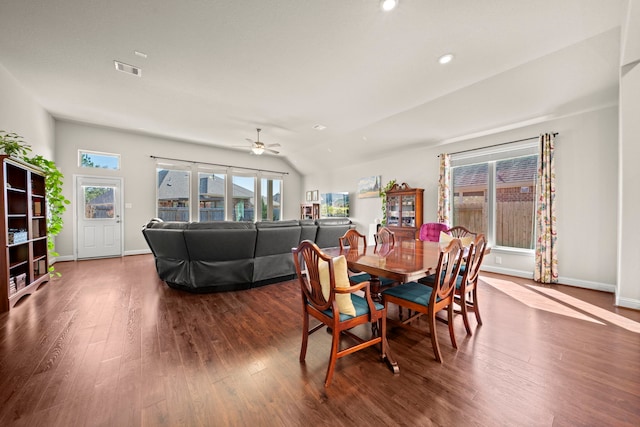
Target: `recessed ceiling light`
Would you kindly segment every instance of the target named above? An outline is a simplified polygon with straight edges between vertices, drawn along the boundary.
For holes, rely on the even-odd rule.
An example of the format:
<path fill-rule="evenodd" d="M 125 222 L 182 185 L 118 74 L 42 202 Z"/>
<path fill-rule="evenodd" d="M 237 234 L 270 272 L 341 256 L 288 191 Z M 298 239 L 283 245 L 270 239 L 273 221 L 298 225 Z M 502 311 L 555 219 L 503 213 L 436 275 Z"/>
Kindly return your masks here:
<path fill-rule="evenodd" d="M 120 62 L 116 60 L 114 60 L 114 62 L 116 70 L 134 75 L 140 77 L 141 75 L 141 69 L 138 67 Z"/>
<path fill-rule="evenodd" d="M 317 124 L 313 126 L 313 129 L 321 131 L 321 130 L 325 130 L 326 128 L 326 126 L 319 124 Z"/>
<path fill-rule="evenodd" d="M 439 63 L 442 64 L 446 64 L 452 61 L 454 57 L 454 55 L 449 53 L 449 54 L 442 55 L 438 60 Z"/>
<path fill-rule="evenodd" d="M 382 0 L 381 3 L 381 9 L 384 11 L 390 11 L 396 8 L 398 4 L 398 0 Z"/>

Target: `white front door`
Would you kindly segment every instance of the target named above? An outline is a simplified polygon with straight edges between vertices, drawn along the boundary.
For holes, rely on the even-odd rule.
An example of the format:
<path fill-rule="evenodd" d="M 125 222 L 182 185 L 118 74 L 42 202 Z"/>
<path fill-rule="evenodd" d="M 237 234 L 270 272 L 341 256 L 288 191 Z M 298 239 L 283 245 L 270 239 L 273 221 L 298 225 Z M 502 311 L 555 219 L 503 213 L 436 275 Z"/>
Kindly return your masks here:
<path fill-rule="evenodd" d="M 118 178 L 110 178 L 78 176 L 76 182 L 77 230 L 77 259 L 122 256 L 122 239 L 121 196 L 122 180 Z"/>

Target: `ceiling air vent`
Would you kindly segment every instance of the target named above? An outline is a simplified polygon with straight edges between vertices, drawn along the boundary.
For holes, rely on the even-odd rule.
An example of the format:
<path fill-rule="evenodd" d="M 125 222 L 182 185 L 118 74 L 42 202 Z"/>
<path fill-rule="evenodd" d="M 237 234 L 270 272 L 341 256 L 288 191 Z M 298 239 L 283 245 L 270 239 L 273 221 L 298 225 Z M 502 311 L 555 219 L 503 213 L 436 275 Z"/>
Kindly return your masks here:
<path fill-rule="evenodd" d="M 131 74 L 140 77 L 141 75 L 141 69 L 137 67 L 114 60 L 115 68 L 119 71 Z"/>

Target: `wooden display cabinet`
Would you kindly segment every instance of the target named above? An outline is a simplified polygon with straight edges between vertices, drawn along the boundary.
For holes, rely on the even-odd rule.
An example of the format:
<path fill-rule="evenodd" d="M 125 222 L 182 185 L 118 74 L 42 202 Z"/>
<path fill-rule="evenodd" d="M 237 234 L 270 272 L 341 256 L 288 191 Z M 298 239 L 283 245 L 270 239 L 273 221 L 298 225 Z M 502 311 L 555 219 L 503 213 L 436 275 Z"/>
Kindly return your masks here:
<path fill-rule="evenodd" d="M 396 238 L 405 239 L 415 239 L 420 228 L 423 222 L 423 197 L 424 189 L 418 188 L 411 188 L 405 182 L 400 185 L 396 184 L 387 192 L 386 211 L 386 223 L 388 228 L 395 233 Z"/>
<path fill-rule="evenodd" d="M 41 284 L 49 280 L 46 217 L 45 176 L 43 172 L 36 168 L 23 162 L 5 155 L 0 155 L 2 163 L 0 182 L 2 186 L 0 205 L 0 247 L 4 248 L 0 265 L 0 311 L 7 311 L 16 304 L 19 299 L 36 291 Z"/>
<path fill-rule="evenodd" d="M 320 217 L 320 203 L 308 203 L 306 204 L 301 204 L 301 210 L 300 219 L 312 219 L 314 220 Z"/>

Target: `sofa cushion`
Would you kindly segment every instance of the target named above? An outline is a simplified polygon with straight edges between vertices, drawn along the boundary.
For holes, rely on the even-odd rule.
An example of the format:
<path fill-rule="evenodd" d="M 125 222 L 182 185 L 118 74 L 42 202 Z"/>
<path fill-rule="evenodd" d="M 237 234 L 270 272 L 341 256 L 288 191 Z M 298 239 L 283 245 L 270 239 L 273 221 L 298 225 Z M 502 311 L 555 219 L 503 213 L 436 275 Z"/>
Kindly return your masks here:
<path fill-rule="evenodd" d="M 232 230 L 243 229 L 247 229 L 251 230 L 257 228 L 253 222 L 245 221 L 212 221 L 210 222 L 194 222 L 188 223 L 187 229 L 192 230 L 214 230 L 227 229 Z"/>
<path fill-rule="evenodd" d="M 301 220 L 299 221 L 301 228 L 300 242 L 305 240 L 309 240 L 315 242 L 318 227 L 315 222 L 315 220 Z"/>
<path fill-rule="evenodd" d="M 351 220 L 348 218 L 322 218 L 320 219 L 316 219 L 315 221 L 317 226 L 330 225 L 347 225 L 351 224 Z"/>
<path fill-rule="evenodd" d="M 274 228 L 291 227 L 300 226 L 300 221 L 296 220 L 287 220 L 285 221 L 261 221 L 256 223 L 256 228 L 260 229 L 269 228 Z"/>
<path fill-rule="evenodd" d="M 316 234 L 315 243 L 321 248 L 335 247 L 339 246 L 339 238 L 343 236 L 350 228 L 355 228 L 355 225 L 347 218 L 328 218 L 324 219 L 319 219 L 315 221 L 318 226 L 318 229 Z"/>

